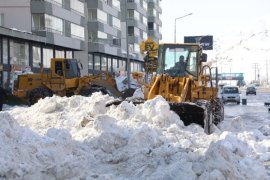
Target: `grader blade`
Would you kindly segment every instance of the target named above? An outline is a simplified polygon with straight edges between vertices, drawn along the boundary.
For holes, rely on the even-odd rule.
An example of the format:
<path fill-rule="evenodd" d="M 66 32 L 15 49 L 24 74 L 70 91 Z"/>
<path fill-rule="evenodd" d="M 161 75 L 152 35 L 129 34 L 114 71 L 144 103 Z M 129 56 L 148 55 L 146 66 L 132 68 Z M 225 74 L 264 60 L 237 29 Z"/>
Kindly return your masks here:
<path fill-rule="evenodd" d="M 176 113 L 180 118 L 183 122 L 185 126 L 187 126 L 193 123 L 195 123 L 199 125 L 204 128 L 205 132 L 209 134 L 211 133 L 210 131 L 210 127 L 212 123 L 212 119 L 211 110 L 208 105 L 207 103 L 192 103 L 185 102 L 181 103 L 169 103 L 170 107 L 170 109 Z"/>

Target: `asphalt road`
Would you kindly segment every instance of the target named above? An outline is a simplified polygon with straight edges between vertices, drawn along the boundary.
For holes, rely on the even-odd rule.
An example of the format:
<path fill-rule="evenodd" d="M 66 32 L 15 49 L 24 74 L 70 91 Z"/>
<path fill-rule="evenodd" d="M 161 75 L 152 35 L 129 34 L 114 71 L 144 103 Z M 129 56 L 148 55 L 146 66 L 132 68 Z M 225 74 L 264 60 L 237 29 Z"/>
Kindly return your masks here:
<path fill-rule="evenodd" d="M 257 89 L 257 95 L 250 95 L 246 96 L 245 91 L 246 90 L 242 90 L 241 97 L 241 102 L 240 106 L 235 103 L 229 103 L 224 105 L 224 111 L 225 119 L 226 121 L 236 117 L 240 117 L 247 130 L 252 129 L 257 129 L 263 125 L 267 125 L 266 124 L 270 125 L 270 112 L 267 111 L 270 107 L 264 106 L 264 102 L 269 102 L 270 104 L 270 89 L 269 91 L 264 89 Z M 270 161 L 268 161 L 264 164 L 270 179 Z M 246 106 L 242 104 L 242 98 L 246 99 L 247 103 Z"/>
<path fill-rule="evenodd" d="M 256 129 L 265 124 L 270 124 L 270 112 L 268 112 L 268 108 L 270 108 L 270 106 L 268 107 L 264 106 L 264 102 L 270 102 L 270 90 L 269 92 L 265 92 L 258 90 L 257 91 L 257 95 L 250 95 L 246 96 L 245 94 L 245 90 L 242 90 L 241 98 L 241 102 L 239 106 L 235 103 L 228 103 L 224 105 L 225 120 L 228 120 L 235 117 L 240 116 L 243 121 L 243 122 L 248 129 Z M 246 99 L 247 104 L 245 105 L 242 104 L 242 99 Z"/>

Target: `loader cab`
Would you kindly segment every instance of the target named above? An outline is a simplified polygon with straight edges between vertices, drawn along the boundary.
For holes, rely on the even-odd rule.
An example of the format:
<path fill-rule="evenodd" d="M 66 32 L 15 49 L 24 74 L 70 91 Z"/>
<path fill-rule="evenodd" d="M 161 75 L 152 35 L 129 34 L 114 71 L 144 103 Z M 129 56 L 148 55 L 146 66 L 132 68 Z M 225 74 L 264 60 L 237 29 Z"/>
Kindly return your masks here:
<path fill-rule="evenodd" d="M 191 75 L 195 78 L 199 77 L 198 76 L 198 64 L 200 64 L 200 62 L 206 61 L 206 56 L 201 56 L 200 53 L 201 49 L 199 45 L 197 44 L 162 44 L 159 46 L 158 67 L 157 74 L 168 74 L 169 76 L 176 77 L 184 77 L 190 75 Z"/>
<path fill-rule="evenodd" d="M 51 64 L 52 76 L 58 77 L 60 76 L 65 78 L 68 79 L 79 77 L 80 77 L 80 70 L 78 60 L 74 59 L 55 58 L 54 58 L 51 60 Z"/>

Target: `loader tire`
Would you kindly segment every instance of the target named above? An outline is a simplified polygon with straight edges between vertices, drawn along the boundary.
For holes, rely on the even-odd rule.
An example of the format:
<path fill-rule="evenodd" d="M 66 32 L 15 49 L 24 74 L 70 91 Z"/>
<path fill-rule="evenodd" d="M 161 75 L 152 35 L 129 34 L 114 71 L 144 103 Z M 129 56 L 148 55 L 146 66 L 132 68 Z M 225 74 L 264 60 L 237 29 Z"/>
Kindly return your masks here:
<path fill-rule="evenodd" d="M 109 93 L 104 87 L 98 86 L 91 86 L 81 89 L 79 94 L 82 96 L 89 97 L 94 93 L 96 92 L 100 92 L 105 95 L 105 94 L 109 94 Z"/>
<path fill-rule="evenodd" d="M 44 88 L 37 88 L 35 89 L 34 89 L 30 92 L 28 100 L 29 102 L 29 106 L 30 106 L 36 103 L 41 99 L 45 98 L 46 97 L 50 97 L 54 94 L 49 90 Z"/>
<path fill-rule="evenodd" d="M 213 107 L 214 105 L 213 117 L 214 115 L 213 119 L 213 123 L 216 125 L 220 123 L 220 122 L 224 120 L 224 106 L 223 101 L 219 98 L 218 97 L 215 101 Z"/>

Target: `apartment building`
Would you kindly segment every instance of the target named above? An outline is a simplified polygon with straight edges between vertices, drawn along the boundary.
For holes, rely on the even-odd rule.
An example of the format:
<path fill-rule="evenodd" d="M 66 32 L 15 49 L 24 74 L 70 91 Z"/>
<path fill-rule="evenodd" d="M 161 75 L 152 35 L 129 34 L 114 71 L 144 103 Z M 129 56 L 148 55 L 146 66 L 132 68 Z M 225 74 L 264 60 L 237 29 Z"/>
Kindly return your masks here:
<path fill-rule="evenodd" d="M 74 57 L 74 52 L 85 50 L 85 3 L 81 0 L 2 0 L 0 3 L 0 56 L 0 85 L 8 88 L 12 79 L 12 71 L 17 69 L 30 68 L 35 72 L 39 72 L 41 63 L 44 68 L 50 68 L 50 59 L 54 57 L 65 57 L 70 58 Z"/>
<path fill-rule="evenodd" d="M 161 21 L 160 17 L 162 13 L 162 10 L 160 6 L 160 0 L 148 0 L 148 37 L 149 37 L 158 43 L 162 38 L 161 29 L 162 25 L 162 21 Z"/>
<path fill-rule="evenodd" d="M 122 55 L 121 36 L 122 32 L 121 27 L 121 17 L 120 0 L 87 0 L 88 18 L 87 22 L 88 40 L 88 51 L 89 73 L 94 73 L 102 71 L 115 72 L 119 67 L 123 67 L 125 69 L 126 65 Z"/>
<path fill-rule="evenodd" d="M 162 38 L 160 32 L 162 24 L 159 18 L 161 13 L 161 9 L 159 5 L 159 0 L 18 0 L 1 0 L 0 5 L 0 84 L 7 84 L 12 77 L 9 72 L 11 65 L 19 65 L 29 66 L 34 72 L 38 71 L 41 63 L 45 68 L 50 68 L 50 59 L 53 57 L 66 57 L 79 59 L 83 65 L 82 75 L 98 73 L 102 71 L 115 72 L 122 70 L 127 70 L 128 65 L 127 60 L 130 60 L 130 71 L 142 71 L 144 62 L 139 47 L 142 41 L 146 40 L 149 36 L 157 42 Z"/>
<path fill-rule="evenodd" d="M 122 1 L 118 0 L 87 0 L 88 16 L 88 29 L 89 41 L 88 45 L 89 57 L 89 73 L 94 73 L 98 71 L 104 71 L 115 72 L 121 70 L 127 70 L 127 59 L 130 59 L 130 67 L 131 71 L 141 71 L 143 67 L 143 57 L 141 56 L 139 47 L 141 42 L 147 39 L 147 0 L 126 0 Z"/>

